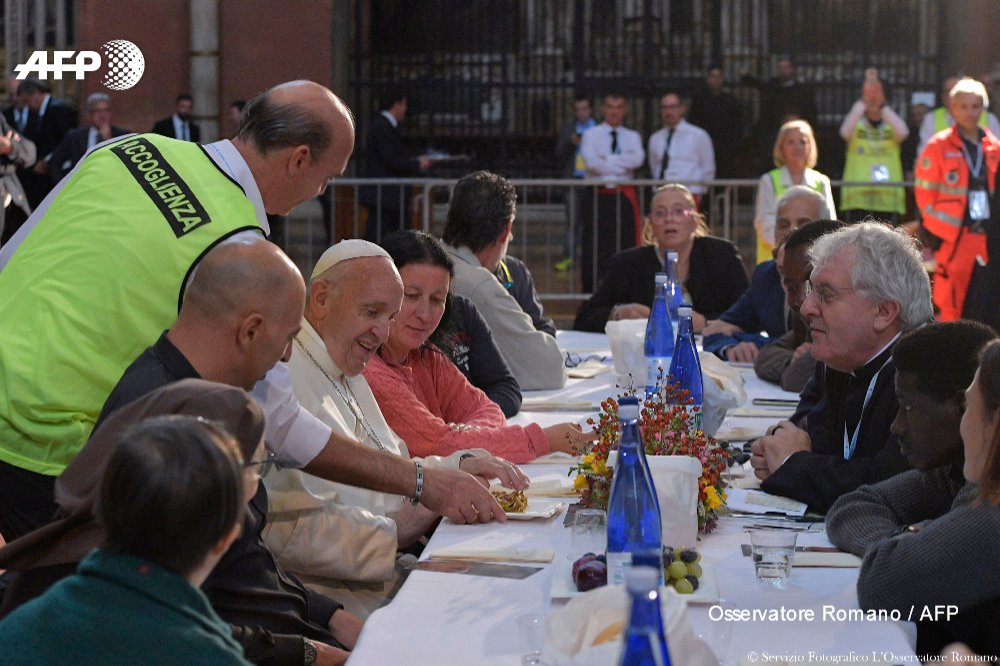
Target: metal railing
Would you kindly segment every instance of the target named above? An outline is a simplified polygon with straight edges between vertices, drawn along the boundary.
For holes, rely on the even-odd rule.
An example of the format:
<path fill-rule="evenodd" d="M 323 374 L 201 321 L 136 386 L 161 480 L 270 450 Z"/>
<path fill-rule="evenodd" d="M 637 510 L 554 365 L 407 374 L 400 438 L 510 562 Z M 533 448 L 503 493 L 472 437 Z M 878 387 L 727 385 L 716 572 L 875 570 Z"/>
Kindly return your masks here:
<path fill-rule="evenodd" d="M 333 181 L 327 193 L 332 199 L 328 221 L 314 211 L 292 214 L 300 222 L 297 234 L 290 223 L 285 225 L 283 237 L 286 248 L 298 248 L 289 252 L 303 266 L 310 267 L 322 251 L 325 240 L 365 236 L 367 221 L 392 210 L 391 228 L 418 228 L 440 237 L 443 230 L 452 189 L 457 179 L 372 179 L 344 178 Z M 581 288 L 583 267 L 579 266 L 579 229 L 569 235 L 570 220 L 580 220 L 579 196 L 597 197 L 596 190 L 611 183 L 597 179 L 510 179 L 518 194 L 517 216 L 509 252 L 525 261 L 531 269 L 541 298 L 580 300 L 588 296 Z M 710 233 L 733 242 L 741 252 L 749 272 L 755 263 L 755 233 L 753 225 L 758 179 L 734 179 L 705 182 L 682 182 L 689 186 L 707 187 L 701 209 L 705 214 Z M 640 218 L 645 219 L 654 190 L 664 181 L 648 179 L 613 182 L 636 189 Z M 833 181 L 835 195 L 842 185 L 873 187 L 904 187 L 909 195 L 913 181 L 880 183 Z M 555 266 L 568 255 L 576 261 L 575 269 L 560 273 Z M 597 250 L 597 239 L 595 234 L 587 238 Z M 633 245 L 625 244 L 611 248 L 617 252 Z M 367 206 L 361 200 L 376 201 L 375 205 Z M 368 196 L 362 197 L 362 187 L 367 190 Z M 381 232 L 373 240 L 381 240 Z M 618 218 L 616 228 L 623 222 Z M 403 193 L 408 186 L 409 196 Z"/>

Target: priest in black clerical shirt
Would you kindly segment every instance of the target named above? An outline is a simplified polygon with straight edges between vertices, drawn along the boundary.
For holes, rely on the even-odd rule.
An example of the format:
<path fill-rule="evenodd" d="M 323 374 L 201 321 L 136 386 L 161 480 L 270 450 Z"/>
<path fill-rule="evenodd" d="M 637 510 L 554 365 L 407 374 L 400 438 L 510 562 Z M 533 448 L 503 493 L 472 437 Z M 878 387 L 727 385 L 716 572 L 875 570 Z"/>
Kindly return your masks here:
<path fill-rule="evenodd" d="M 753 443 L 752 465 L 764 491 L 806 502 L 813 511 L 825 512 L 841 494 L 892 476 L 910 468 L 890 427 L 897 411 L 891 349 L 902 334 L 933 320 L 929 282 L 912 241 L 886 226 L 864 222 L 823 237 L 809 251 L 814 266 L 809 285 L 809 293 L 799 312 L 811 330 L 813 355 L 819 362 L 815 375 L 803 392 L 795 416 L 770 428 L 767 435 Z"/>

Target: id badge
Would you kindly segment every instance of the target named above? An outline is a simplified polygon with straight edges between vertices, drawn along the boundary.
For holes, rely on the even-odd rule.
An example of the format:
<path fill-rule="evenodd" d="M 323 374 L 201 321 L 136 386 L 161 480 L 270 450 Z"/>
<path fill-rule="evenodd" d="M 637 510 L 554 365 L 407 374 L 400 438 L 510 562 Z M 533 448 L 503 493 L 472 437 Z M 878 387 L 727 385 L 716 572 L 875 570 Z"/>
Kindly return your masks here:
<path fill-rule="evenodd" d="M 871 169 L 871 181 L 877 183 L 889 182 L 890 180 L 889 168 L 885 165 L 873 165 Z"/>
<path fill-rule="evenodd" d="M 990 207 L 986 190 L 974 190 L 969 192 L 968 208 L 970 220 L 985 220 L 990 218 Z"/>

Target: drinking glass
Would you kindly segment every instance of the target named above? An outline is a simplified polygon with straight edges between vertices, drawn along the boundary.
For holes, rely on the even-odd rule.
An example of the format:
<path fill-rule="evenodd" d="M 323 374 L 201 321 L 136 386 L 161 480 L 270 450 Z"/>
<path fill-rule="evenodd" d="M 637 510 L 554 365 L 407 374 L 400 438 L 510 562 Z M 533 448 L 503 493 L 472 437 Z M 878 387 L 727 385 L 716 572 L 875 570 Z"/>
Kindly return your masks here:
<path fill-rule="evenodd" d="M 797 535 L 797 531 L 787 530 L 757 529 L 750 531 L 750 536 L 752 548 L 752 556 L 758 582 L 769 586 L 781 588 L 785 586 L 792 566 Z"/>
<path fill-rule="evenodd" d="M 542 664 L 541 657 L 544 645 L 545 629 L 545 616 L 541 614 L 525 614 L 517 617 L 518 632 L 522 663 L 526 666 L 533 666 Z"/>
<path fill-rule="evenodd" d="M 576 511 L 571 532 L 571 547 L 568 559 L 575 560 L 584 554 L 590 552 L 599 555 L 605 553 L 607 540 L 607 517 L 605 511 L 598 509 L 580 509 Z"/>

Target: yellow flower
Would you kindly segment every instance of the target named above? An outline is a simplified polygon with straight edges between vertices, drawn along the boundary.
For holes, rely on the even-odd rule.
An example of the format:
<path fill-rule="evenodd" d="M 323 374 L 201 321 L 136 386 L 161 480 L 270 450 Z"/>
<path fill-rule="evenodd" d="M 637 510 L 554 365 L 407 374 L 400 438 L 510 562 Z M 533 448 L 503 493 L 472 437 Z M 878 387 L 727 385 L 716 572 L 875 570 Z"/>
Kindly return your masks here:
<path fill-rule="evenodd" d="M 585 463 L 591 463 L 595 460 L 595 455 L 592 453 L 586 455 L 582 457 L 582 462 Z"/>
<path fill-rule="evenodd" d="M 602 459 L 598 459 L 593 462 L 592 467 L 593 471 L 597 474 L 601 475 L 606 474 L 608 469 L 606 465 L 606 461 Z"/>
<path fill-rule="evenodd" d="M 573 484 L 575 489 L 581 491 L 587 488 L 588 485 L 586 477 L 582 474 L 578 474 L 575 478 Z"/>
<path fill-rule="evenodd" d="M 713 486 L 707 486 L 705 489 L 707 507 L 711 510 L 715 510 L 721 507 L 723 503 L 723 498 L 720 497 L 715 487 Z"/>

